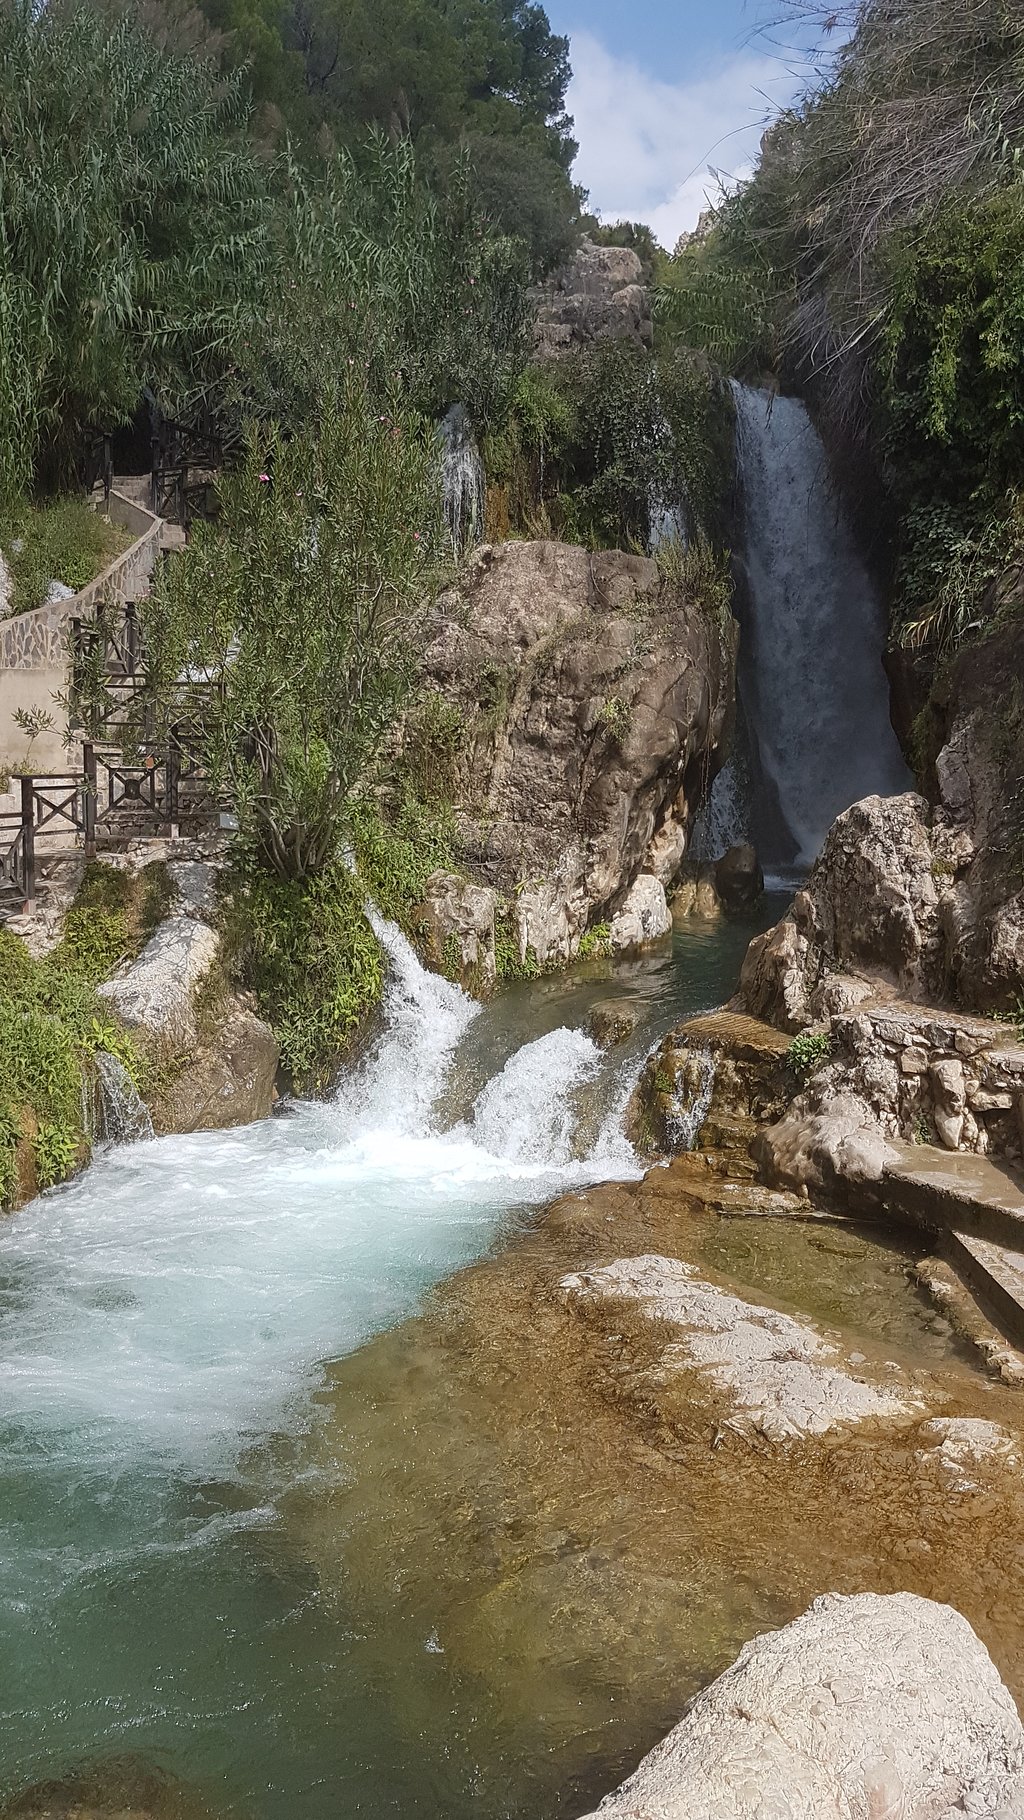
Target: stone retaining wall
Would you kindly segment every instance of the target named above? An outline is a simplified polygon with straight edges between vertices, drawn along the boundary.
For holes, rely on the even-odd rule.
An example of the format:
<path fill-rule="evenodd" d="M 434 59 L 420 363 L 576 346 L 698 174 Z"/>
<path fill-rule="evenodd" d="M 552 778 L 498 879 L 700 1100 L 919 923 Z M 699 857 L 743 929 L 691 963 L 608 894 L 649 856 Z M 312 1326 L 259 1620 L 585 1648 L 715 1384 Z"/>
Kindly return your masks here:
<path fill-rule="evenodd" d="M 134 542 L 83 589 L 69 597 L 0 621 L 0 771 L 31 770 L 38 774 L 67 772 L 71 763 L 65 740 L 68 718 L 58 699 L 69 687 L 69 624 L 72 619 L 92 617 L 100 600 L 134 600 L 147 591 L 161 543 L 163 520 L 113 489 L 108 506 L 111 521 L 134 534 Z M 52 726 L 31 739 L 14 718 L 17 710 L 39 711 L 52 717 Z M 0 795 L 0 809 L 16 806 Z"/>

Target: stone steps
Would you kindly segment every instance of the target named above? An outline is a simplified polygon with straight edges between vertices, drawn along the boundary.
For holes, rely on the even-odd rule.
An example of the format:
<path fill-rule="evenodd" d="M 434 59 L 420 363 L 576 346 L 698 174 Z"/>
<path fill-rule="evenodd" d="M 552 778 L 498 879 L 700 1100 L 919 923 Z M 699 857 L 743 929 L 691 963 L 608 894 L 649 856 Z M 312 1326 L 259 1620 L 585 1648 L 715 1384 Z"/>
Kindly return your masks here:
<path fill-rule="evenodd" d="M 887 1208 L 940 1235 L 954 1231 L 1024 1252 L 1024 1180 L 1008 1166 L 971 1153 L 945 1151 L 935 1146 L 903 1143 L 887 1140 L 897 1159 L 885 1167 L 881 1186 Z"/>
<path fill-rule="evenodd" d="M 945 1238 L 943 1249 L 946 1257 L 969 1288 L 992 1313 L 1008 1339 L 1018 1345 L 1024 1345 L 1024 1253 L 965 1232 L 951 1231 Z"/>
<path fill-rule="evenodd" d="M 883 1187 L 887 1208 L 940 1235 L 942 1254 L 983 1308 L 990 1313 L 1009 1340 L 1018 1345 L 1024 1344 L 1024 1180 L 1007 1166 L 973 1154 L 949 1152 L 929 1145 L 893 1144 L 898 1159 L 884 1170 Z"/>

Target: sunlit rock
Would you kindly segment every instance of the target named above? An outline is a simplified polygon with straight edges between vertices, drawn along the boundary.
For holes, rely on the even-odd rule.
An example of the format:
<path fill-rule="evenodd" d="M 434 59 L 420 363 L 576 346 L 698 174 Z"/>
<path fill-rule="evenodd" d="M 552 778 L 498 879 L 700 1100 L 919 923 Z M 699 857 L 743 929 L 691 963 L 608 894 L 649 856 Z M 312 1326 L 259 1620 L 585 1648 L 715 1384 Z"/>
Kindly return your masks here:
<path fill-rule="evenodd" d="M 607 1266 L 563 1277 L 562 1288 L 571 1301 L 620 1299 L 638 1304 L 647 1319 L 664 1324 L 671 1336 L 662 1359 L 663 1370 L 696 1370 L 708 1377 L 730 1404 L 727 1427 L 778 1442 L 823 1433 L 871 1418 L 889 1420 L 909 1417 L 920 1404 L 898 1379 L 898 1389 L 868 1381 L 847 1368 L 841 1354 L 811 1327 L 775 1310 L 749 1303 L 699 1278 L 696 1268 L 678 1259 L 656 1256 L 622 1258 Z"/>
<path fill-rule="evenodd" d="M 888 1595 L 822 1596 L 796 1622 L 747 1643 L 734 1665 L 693 1700 L 680 1724 L 644 1760 L 634 1775 L 596 1810 L 603 1820 L 884 1820 L 953 1820 L 954 1815 L 1016 1820 L 1024 1813 L 1024 1727 L 989 1655 L 965 1618 L 951 1608 L 905 1593 Z"/>

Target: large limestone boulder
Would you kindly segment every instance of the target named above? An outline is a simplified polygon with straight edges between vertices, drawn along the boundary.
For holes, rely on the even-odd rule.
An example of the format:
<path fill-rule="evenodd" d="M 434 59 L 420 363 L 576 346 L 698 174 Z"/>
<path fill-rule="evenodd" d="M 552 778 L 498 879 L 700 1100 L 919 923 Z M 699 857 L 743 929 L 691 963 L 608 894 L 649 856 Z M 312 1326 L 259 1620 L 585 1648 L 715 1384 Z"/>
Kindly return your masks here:
<path fill-rule="evenodd" d="M 945 877 L 943 853 L 933 844 L 929 806 L 922 797 L 910 793 L 895 798 L 868 797 L 837 818 L 805 886 L 780 924 L 751 943 L 741 974 L 740 996 L 748 1012 L 794 1032 L 819 1019 L 825 1008 L 821 993 L 830 975 L 859 971 L 911 994 L 935 998 L 944 976 L 944 949 L 939 881 Z"/>
<path fill-rule="evenodd" d="M 463 734 L 456 781 L 462 861 L 479 882 L 494 888 L 507 900 L 521 952 L 545 966 L 572 959 L 586 926 L 613 920 L 641 872 L 667 887 L 685 851 L 697 801 L 718 764 L 732 704 L 735 645 L 681 589 L 664 578 L 653 560 L 622 552 L 596 552 L 551 541 L 484 547 L 438 606 L 423 663 L 424 682 L 462 710 Z"/>
<path fill-rule="evenodd" d="M 672 935 L 673 921 L 668 906 L 664 886 L 652 873 L 641 873 L 635 880 L 610 926 L 610 946 L 614 952 L 628 951 L 650 945 Z"/>
<path fill-rule="evenodd" d="M 638 255 L 630 248 L 599 246 L 587 240 L 538 295 L 534 350 L 539 359 L 552 359 L 600 340 L 627 340 L 646 348 L 653 345 L 653 327 L 650 298 L 643 281 L 643 270 Z"/>
<path fill-rule="evenodd" d="M 429 956 L 434 965 L 457 973 L 476 988 L 485 991 L 494 985 L 496 976 L 495 928 L 496 894 L 492 888 L 477 885 L 457 874 L 438 869 L 428 880 L 422 914 L 422 925 Z"/>
<path fill-rule="evenodd" d="M 150 1112 L 157 1135 L 232 1128 L 270 1115 L 277 1098 L 276 1082 L 280 1050 L 272 1030 L 239 999 L 230 995 L 204 1025 L 182 1067 L 159 1087 L 150 1102 Z"/>
<path fill-rule="evenodd" d="M 1024 1814 L 1024 1727 L 988 1653 L 965 1619 L 952 1609 L 905 1592 L 886 1596 L 866 1593 L 848 1597 L 832 1594 L 817 1599 L 806 1614 L 780 1631 L 753 1638 L 728 1670 L 692 1701 L 682 1722 L 644 1760 L 635 1774 L 596 1810 L 603 1820 L 891 1820 L 1020 1819 Z"/>

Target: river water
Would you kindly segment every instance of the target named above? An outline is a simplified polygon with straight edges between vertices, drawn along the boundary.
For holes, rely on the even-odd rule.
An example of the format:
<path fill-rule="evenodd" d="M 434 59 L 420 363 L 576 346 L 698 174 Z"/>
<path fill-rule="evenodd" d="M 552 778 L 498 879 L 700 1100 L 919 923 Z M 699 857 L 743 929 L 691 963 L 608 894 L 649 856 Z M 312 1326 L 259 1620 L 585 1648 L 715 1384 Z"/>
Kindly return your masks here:
<path fill-rule="evenodd" d="M 320 1601 L 314 1571 L 283 1528 L 280 1503 L 300 1478 L 325 1367 L 415 1310 L 430 1285 L 488 1249 L 498 1235 L 565 1188 L 640 1173 L 617 1116 L 643 1055 L 680 1016 L 728 996 L 753 923 L 689 925 L 669 951 L 507 991 L 484 1009 L 421 967 L 397 931 L 382 927 L 393 967 L 382 1036 L 332 1104 L 289 1106 L 280 1116 L 244 1130 L 154 1141 L 107 1152 L 80 1180 L 25 1207 L 0 1233 L 0 1793 L 66 1773 L 82 1763 L 142 1758 L 202 1788 L 216 1812 L 269 1820 L 334 1820 L 341 1814 L 455 1813 L 442 1799 L 444 1739 L 417 1798 L 393 1732 L 394 1703 L 358 1669 L 359 1609 Z M 594 1005 L 632 1005 L 639 1027 L 625 1047 L 605 1056 L 580 1028 Z"/>

